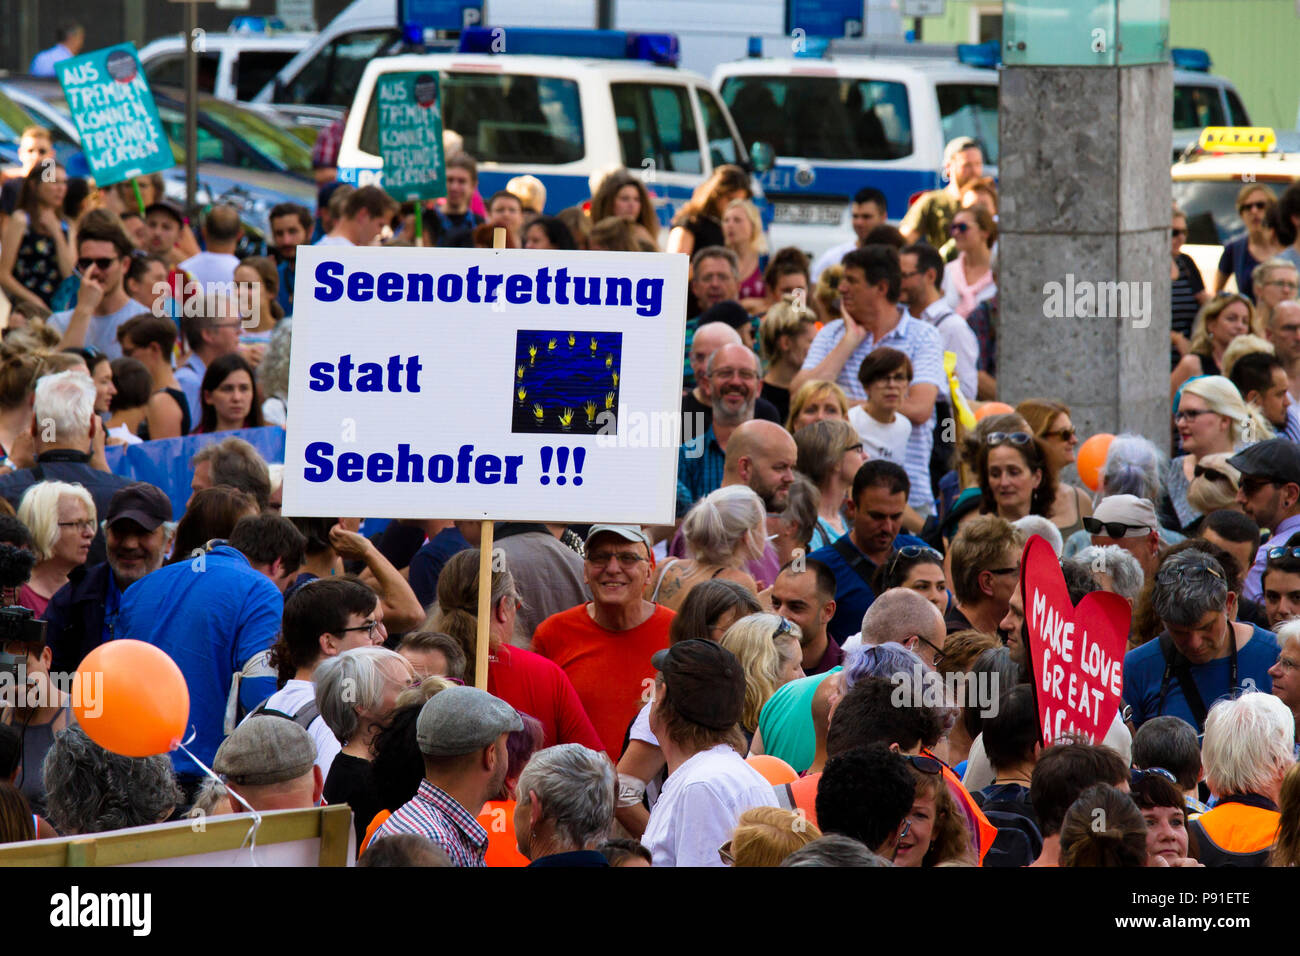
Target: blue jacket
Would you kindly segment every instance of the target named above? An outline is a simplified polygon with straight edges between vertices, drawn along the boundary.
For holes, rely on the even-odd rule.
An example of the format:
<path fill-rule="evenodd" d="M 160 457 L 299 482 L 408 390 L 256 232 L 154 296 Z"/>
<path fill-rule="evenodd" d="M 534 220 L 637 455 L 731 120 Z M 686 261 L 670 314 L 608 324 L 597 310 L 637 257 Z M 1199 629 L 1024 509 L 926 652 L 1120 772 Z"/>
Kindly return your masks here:
<path fill-rule="evenodd" d="M 188 748 L 209 767 L 223 738 L 225 714 L 234 676 L 241 672 L 248 660 L 270 649 L 281 627 L 283 596 L 269 578 L 252 568 L 244 555 L 227 544 L 219 544 L 200 557 L 168 565 L 136 582 L 125 592 L 117 628 L 117 636 L 145 641 L 161 648 L 177 663 L 185 678 L 190 696 L 189 726 L 196 736 Z M 242 679 L 238 698 L 243 712 L 250 711 L 277 690 L 274 675 Z M 177 774 L 201 774 L 201 769 L 179 749 L 171 754 Z"/>

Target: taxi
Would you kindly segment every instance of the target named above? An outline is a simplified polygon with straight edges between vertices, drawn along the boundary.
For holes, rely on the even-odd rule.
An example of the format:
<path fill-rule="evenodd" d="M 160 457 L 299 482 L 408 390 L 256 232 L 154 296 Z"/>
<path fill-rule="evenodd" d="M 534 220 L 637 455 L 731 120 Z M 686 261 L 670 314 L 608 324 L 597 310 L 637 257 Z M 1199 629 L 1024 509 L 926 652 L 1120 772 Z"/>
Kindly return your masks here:
<path fill-rule="evenodd" d="M 1202 129 L 1197 141 L 1171 169 L 1174 203 L 1186 213 L 1188 233 L 1182 251 L 1195 261 L 1207 288 L 1212 290 L 1224 244 L 1244 234 L 1245 226 L 1237 210 L 1237 198 L 1243 186 L 1256 183 L 1266 185 L 1278 196 L 1300 178 L 1300 141 L 1290 142 L 1280 149 L 1277 133 L 1269 127 L 1220 127 Z M 1236 290 L 1235 278 L 1229 277 L 1225 289 Z"/>

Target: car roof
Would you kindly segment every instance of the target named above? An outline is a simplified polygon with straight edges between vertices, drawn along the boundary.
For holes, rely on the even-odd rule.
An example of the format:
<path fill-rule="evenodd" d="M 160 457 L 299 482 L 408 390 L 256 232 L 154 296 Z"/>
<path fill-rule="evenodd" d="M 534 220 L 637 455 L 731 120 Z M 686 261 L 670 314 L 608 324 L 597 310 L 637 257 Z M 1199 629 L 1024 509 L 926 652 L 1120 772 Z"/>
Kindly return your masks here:
<path fill-rule="evenodd" d="M 1174 181 L 1200 180 L 1239 180 L 1243 173 L 1253 174 L 1259 181 L 1272 182 L 1290 182 L 1300 178 L 1300 152 L 1275 152 L 1265 154 L 1245 153 L 1203 154 L 1185 158 L 1173 164 L 1171 174 Z"/>
<path fill-rule="evenodd" d="M 262 34 L 254 33 L 224 33 L 206 32 L 203 39 L 205 50 L 232 48 L 270 50 L 303 50 L 317 37 L 316 33 L 302 32 Z M 180 35 L 163 37 L 152 41 L 140 49 L 139 55 L 142 60 L 149 54 L 161 52 L 181 51 L 185 49 L 184 38 Z"/>
<path fill-rule="evenodd" d="M 530 74 L 548 76 L 588 76 L 607 79 L 638 78 L 674 79 L 708 86 L 708 78 L 694 72 L 637 60 L 620 60 L 532 55 L 504 55 L 444 53 L 440 54 L 406 54 L 376 58 L 367 67 L 367 74 L 426 69 L 455 70 L 459 67 L 472 71 Z"/>
<path fill-rule="evenodd" d="M 925 57 L 909 58 L 842 55 L 828 58 L 768 58 L 739 60 L 719 65 L 714 75 L 819 75 L 852 77 L 861 76 L 900 79 L 923 77 L 938 80 L 964 80 L 985 85 L 998 85 L 999 75 L 997 70 L 979 68 L 944 57 Z"/>

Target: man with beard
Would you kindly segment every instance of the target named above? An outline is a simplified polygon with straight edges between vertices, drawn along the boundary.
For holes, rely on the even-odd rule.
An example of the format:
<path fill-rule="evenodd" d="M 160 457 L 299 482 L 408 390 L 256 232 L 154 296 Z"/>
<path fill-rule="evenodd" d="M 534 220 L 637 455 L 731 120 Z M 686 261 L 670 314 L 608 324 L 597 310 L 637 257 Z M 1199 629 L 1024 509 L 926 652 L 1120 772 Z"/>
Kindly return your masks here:
<path fill-rule="evenodd" d="M 732 343 L 720 346 L 710 355 L 705 367 L 713 413 L 712 422 L 703 435 L 689 437 L 679 449 L 677 516 L 681 519 L 698 500 L 722 486 L 728 442 L 739 427 L 753 419 L 755 406 L 762 385 L 757 356 L 743 345 Z"/>
<path fill-rule="evenodd" d="M 956 213 L 961 207 L 961 199 L 967 184 L 983 176 L 982 151 L 978 142 L 971 137 L 959 137 L 949 142 L 944 149 L 944 175 L 947 182 L 945 186 L 925 193 L 911 206 L 898 226 L 909 244 L 924 240 L 937 249 L 947 241 L 949 228 Z"/>
<path fill-rule="evenodd" d="M 1270 547 L 1288 540 L 1291 535 L 1300 530 L 1300 446 L 1285 439 L 1275 438 L 1252 445 L 1230 458 L 1227 463 L 1238 470 L 1241 476 L 1237 502 L 1262 530 L 1267 529 L 1270 533 L 1267 543 L 1260 547 L 1243 584 L 1243 596 L 1250 601 L 1262 602 L 1262 578 Z"/>
<path fill-rule="evenodd" d="M 70 572 L 68 583 L 54 594 L 46 611 L 48 642 L 53 654 L 51 668 L 57 672 L 73 672 L 91 650 L 114 637 L 115 624 L 123 593 L 129 586 L 161 566 L 169 535 L 164 523 L 172 519 L 172 504 L 166 494 L 152 484 L 136 481 L 113 494 L 105 520 L 107 562 L 79 567 Z"/>
<path fill-rule="evenodd" d="M 485 803 L 499 793 L 508 768 L 507 738 L 511 732 L 523 730 L 523 723 L 515 708 L 484 691 L 468 687 L 451 687 L 430 698 L 423 706 L 416 723 L 417 743 L 423 758 L 425 772 L 415 796 L 391 815 L 371 839 L 376 842 L 393 835 L 408 833 L 427 837 L 445 851 L 455 866 L 483 867 L 488 840 L 487 833 L 475 818 Z"/>
<path fill-rule="evenodd" d="M 279 279 L 278 302 L 286 315 L 293 314 L 293 295 L 295 276 L 297 247 L 308 243 L 314 223 L 310 211 L 300 204 L 285 202 L 273 207 L 269 216 L 272 232 L 273 246 Z"/>

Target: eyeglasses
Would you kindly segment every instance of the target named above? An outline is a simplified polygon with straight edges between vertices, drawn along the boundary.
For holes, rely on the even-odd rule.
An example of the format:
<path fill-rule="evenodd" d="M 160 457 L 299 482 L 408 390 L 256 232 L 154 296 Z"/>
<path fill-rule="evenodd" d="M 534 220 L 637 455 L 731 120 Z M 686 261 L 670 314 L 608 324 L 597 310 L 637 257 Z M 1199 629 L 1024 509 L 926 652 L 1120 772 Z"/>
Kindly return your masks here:
<path fill-rule="evenodd" d="M 890 375 L 881 377 L 872 382 L 873 385 L 879 382 L 906 384 L 911 383 L 911 377 L 905 373 L 901 372 Z"/>
<path fill-rule="evenodd" d="M 97 522 L 89 519 L 85 519 L 77 521 L 57 522 L 58 526 L 62 528 L 75 528 L 79 530 L 94 533 L 97 529 Z"/>
<path fill-rule="evenodd" d="M 997 575 L 1002 575 L 1014 573 L 1019 573 L 1020 569 L 1019 567 L 1013 566 L 1014 567 L 1009 567 L 997 569 L 989 569 L 989 573 Z"/>
<path fill-rule="evenodd" d="M 921 635 L 916 634 L 915 637 L 920 641 L 932 649 L 935 653 L 934 658 L 934 662 L 936 665 L 943 654 L 942 648 L 936 645 Z"/>
<path fill-rule="evenodd" d="M 726 380 L 734 377 L 747 382 L 757 381 L 759 376 L 755 371 L 748 369 L 723 368 L 714 370 L 709 377 L 720 380 Z"/>
<path fill-rule="evenodd" d="M 735 866 L 735 859 L 732 853 L 732 841 L 729 840 L 718 849 L 719 856 L 724 864 L 728 866 Z"/>
<path fill-rule="evenodd" d="M 1273 286 L 1292 289 L 1300 288 L 1300 283 L 1286 280 L 1272 280 L 1264 283 L 1267 286 Z"/>
<path fill-rule="evenodd" d="M 969 230 L 969 224 L 965 223 L 954 223 L 950 226 L 949 231 L 950 235 L 963 235 Z"/>
<path fill-rule="evenodd" d="M 1001 432 L 993 432 L 987 435 L 986 440 L 986 444 L 992 446 L 1009 442 L 1016 445 L 1027 445 L 1033 440 L 1033 436 L 1026 432 L 1018 432 L 1009 433 Z"/>
<path fill-rule="evenodd" d="M 628 551 L 620 552 L 601 552 L 586 555 L 586 561 L 596 567 L 603 568 L 608 565 L 611 558 L 616 559 L 622 569 L 632 569 L 639 563 L 648 560 L 644 556 Z"/>
<path fill-rule="evenodd" d="M 114 257 L 83 257 L 78 259 L 76 264 L 78 271 L 85 272 L 93 265 L 101 271 L 106 271 L 114 265 L 117 261 Z"/>
<path fill-rule="evenodd" d="M 898 754 L 904 759 L 917 771 L 929 775 L 936 775 L 942 772 L 942 763 L 936 758 L 921 754 L 912 755 L 908 754 Z"/>
<path fill-rule="evenodd" d="M 1250 211 L 1261 211 L 1267 209 L 1268 203 L 1263 200 L 1245 203 L 1238 207 L 1240 213 Z"/>
<path fill-rule="evenodd" d="M 1124 538 L 1128 536 L 1130 531 L 1140 531 L 1147 533 L 1154 530 L 1142 525 L 1135 525 L 1119 522 L 1104 522 L 1091 516 L 1087 516 L 1082 519 L 1083 527 L 1089 534 L 1098 535 L 1104 535 L 1113 538 Z"/>
<path fill-rule="evenodd" d="M 1191 409 L 1189 410 L 1180 410 L 1173 415 L 1175 423 L 1185 420 L 1192 422 L 1202 415 L 1214 413 L 1210 410 L 1206 409 L 1203 410 Z"/>
<path fill-rule="evenodd" d="M 370 620 L 358 626 L 341 628 L 341 632 L 344 633 L 351 631 L 367 631 L 367 637 L 373 640 L 374 634 L 380 622 L 376 620 Z"/>
<path fill-rule="evenodd" d="M 1073 427 L 1044 432 L 1042 437 L 1047 438 L 1059 437 L 1062 441 L 1069 442 L 1077 435 L 1077 430 Z"/>
<path fill-rule="evenodd" d="M 1273 547 L 1266 552 L 1268 560 L 1276 560 L 1289 557 L 1294 558 L 1300 558 L 1300 547 Z"/>

